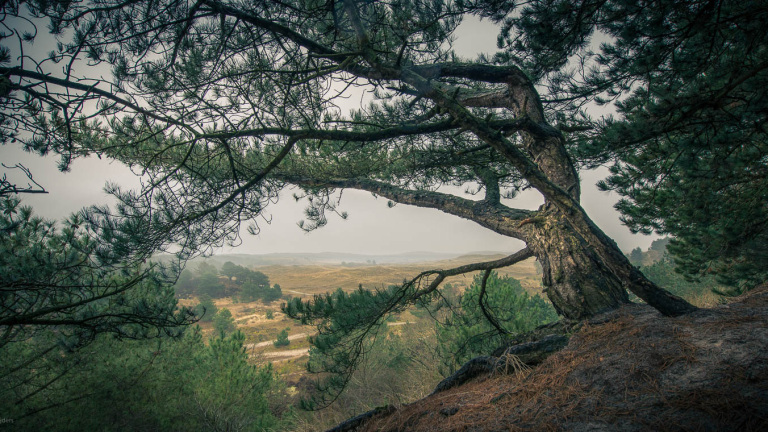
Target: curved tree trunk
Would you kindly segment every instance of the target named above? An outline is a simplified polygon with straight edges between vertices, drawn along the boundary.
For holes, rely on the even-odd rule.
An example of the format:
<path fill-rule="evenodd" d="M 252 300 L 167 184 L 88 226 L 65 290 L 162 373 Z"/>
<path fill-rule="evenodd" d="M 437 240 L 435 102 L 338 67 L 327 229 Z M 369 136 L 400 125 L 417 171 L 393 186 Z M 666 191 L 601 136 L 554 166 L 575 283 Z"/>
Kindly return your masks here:
<path fill-rule="evenodd" d="M 505 77 L 496 77 L 488 82 L 507 83 L 507 91 L 456 101 L 448 97 L 430 84 L 414 80 L 414 85 L 421 88 L 431 96 L 436 103 L 453 114 L 460 123 L 501 154 L 544 196 L 546 203 L 533 225 L 520 238 L 527 242 L 544 267 L 544 284 L 549 297 L 560 313 L 569 318 L 584 318 L 605 310 L 615 308 L 627 301 L 626 289 L 632 292 L 665 315 L 676 316 L 697 310 L 694 306 L 654 284 L 629 262 L 614 242 L 594 224 L 580 205 L 580 185 L 575 165 L 569 156 L 562 133 L 547 122 L 542 103 L 534 85 L 521 70 L 511 68 Z M 510 141 L 465 110 L 469 106 L 506 109 L 519 118 L 525 118 L 536 126 L 522 131 L 517 142 Z"/>
<path fill-rule="evenodd" d="M 544 291 L 560 315 L 573 320 L 584 319 L 614 309 L 629 302 L 625 286 L 621 279 L 601 265 L 601 261 L 585 241 L 573 229 L 570 224 L 554 213 L 550 216 L 532 224 L 527 243 L 542 266 L 543 272 L 542 280 Z"/>

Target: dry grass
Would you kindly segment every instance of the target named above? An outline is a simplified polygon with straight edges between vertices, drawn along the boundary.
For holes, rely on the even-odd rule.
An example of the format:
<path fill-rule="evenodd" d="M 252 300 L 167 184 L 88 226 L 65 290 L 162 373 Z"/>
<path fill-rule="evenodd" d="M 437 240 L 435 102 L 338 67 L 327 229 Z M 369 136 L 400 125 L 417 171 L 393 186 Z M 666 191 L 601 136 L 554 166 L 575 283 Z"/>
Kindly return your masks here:
<path fill-rule="evenodd" d="M 284 293 L 295 296 L 308 296 L 320 294 L 341 288 L 346 291 L 354 290 L 361 284 L 367 288 L 384 287 L 400 283 L 415 276 L 423 271 L 431 269 L 445 269 L 480 261 L 487 261 L 504 257 L 501 255 L 490 255 L 486 256 L 466 256 L 451 260 L 410 264 L 386 265 L 358 265 L 352 266 L 330 265 L 296 265 L 292 266 L 276 265 L 253 267 L 268 276 L 272 282 L 280 285 Z M 533 294 L 541 292 L 541 278 L 536 273 L 534 266 L 535 259 L 531 258 L 515 265 L 498 271 L 501 276 L 507 275 L 520 280 L 523 287 Z M 464 288 L 471 284 L 474 273 L 448 278 L 445 283 L 450 283 Z"/>

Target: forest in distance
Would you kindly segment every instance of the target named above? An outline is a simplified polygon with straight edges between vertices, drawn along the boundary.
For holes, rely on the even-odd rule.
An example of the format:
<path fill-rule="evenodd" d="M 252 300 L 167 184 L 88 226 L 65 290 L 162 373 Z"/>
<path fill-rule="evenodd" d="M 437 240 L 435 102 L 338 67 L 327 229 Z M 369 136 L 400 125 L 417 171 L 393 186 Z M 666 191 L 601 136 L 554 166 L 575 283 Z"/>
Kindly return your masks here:
<path fill-rule="evenodd" d="M 0 413 L 0 430 L 256 431 L 355 430 L 768 430 L 768 165 L 768 0 L 442 0 L 130 0 L 10 0 L 0 3 Z M 216 255 L 253 239 L 274 250 L 286 250 L 297 233 L 336 250 L 439 249 L 396 256 L 313 253 Z M 114 181 L 85 173 L 89 183 L 106 181 L 98 202 L 84 202 L 86 189 L 60 183 L 53 171 L 76 172 L 98 158 L 127 176 Z M 626 239 L 603 223 L 607 214 L 629 234 L 656 234 L 650 248 L 621 250 Z M 83 206 L 66 217 L 53 211 L 69 199 Z M 504 253 L 448 254 L 446 244 L 461 250 L 504 249 Z M 49 163 L 26 166 L 18 154 Z"/>

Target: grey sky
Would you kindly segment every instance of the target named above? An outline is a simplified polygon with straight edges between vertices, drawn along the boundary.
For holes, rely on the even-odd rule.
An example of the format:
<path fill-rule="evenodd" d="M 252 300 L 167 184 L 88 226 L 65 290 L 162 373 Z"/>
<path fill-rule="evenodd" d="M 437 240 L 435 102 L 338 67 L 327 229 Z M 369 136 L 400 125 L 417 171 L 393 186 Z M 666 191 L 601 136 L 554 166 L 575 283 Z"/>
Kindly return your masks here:
<path fill-rule="evenodd" d="M 278 204 L 268 208 L 269 224 L 264 218 L 258 222 L 262 232 L 256 237 L 243 232 L 243 243 L 237 248 L 225 247 L 223 253 L 322 252 L 326 251 L 377 254 L 392 254 L 411 251 L 455 252 L 488 251 L 514 252 L 523 246 L 521 242 L 494 233 L 471 222 L 430 209 L 423 209 L 402 205 L 388 208 L 386 199 L 376 199 L 366 192 L 349 190 L 344 192 L 341 209 L 350 213 L 347 220 L 332 218 L 327 226 L 307 234 L 296 225 L 303 215 L 303 204 L 294 202 L 288 190 Z M 57 156 L 44 158 L 21 151 L 18 147 L 0 146 L 0 161 L 8 165 L 20 162 L 32 170 L 35 177 L 50 193 L 45 195 L 27 195 L 22 197 L 25 204 L 33 206 L 38 214 L 51 218 L 61 218 L 87 205 L 108 203 L 111 199 L 102 191 L 106 182 L 111 181 L 127 186 L 138 186 L 138 181 L 128 168 L 118 163 L 94 158 L 75 161 L 70 172 L 61 174 L 56 168 Z M 594 186 L 595 182 L 606 175 L 607 169 L 596 172 L 582 173 L 583 194 L 582 203 L 593 220 L 626 251 L 638 246 L 645 250 L 656 236 L 633 235 L 620 222 L 613 205 L 617 199 L 616 195 L 598 191 Z M 454 47 L 461 56 L 472 57 L 478 52 L 490 53 L 495 50 L 497 30 L 492 24 L 472 19 L 462 25 Z M 539 194 L 532 190 L 505 204 L 532 209 L 543 203 Z"/>

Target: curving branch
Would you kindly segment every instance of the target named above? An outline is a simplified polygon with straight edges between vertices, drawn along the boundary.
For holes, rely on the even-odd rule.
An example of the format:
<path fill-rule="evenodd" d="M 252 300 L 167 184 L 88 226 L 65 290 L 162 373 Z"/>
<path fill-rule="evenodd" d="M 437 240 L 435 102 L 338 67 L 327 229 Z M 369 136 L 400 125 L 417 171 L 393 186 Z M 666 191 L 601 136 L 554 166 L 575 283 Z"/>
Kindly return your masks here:
<path fill-rule="evenodd" d="M 288 27 L 247 12 L 247 11 L 230 6 L 214 0 L 203 0 L 202 3 L 211 11 L 226 16 L 232 17 L 254 26 L 274 33 L 280 35 L 315 54 L 341 63 L 349 57 L 354 55 L 350 54 L 339 53 L 315 41 L 304 36 Z"/>
<path fill-rule="evenodd" d="M 484 272 L 481 284 L 481 289 L 478 301 L 481 311 L 485 317 L 488 322 L 501 334 L 507 334 L 510 333 L 503 329 L 495 317 L 487 310 L 487 306 L 485 298 L 488 279 L 491 273 L 490 269 Z"/>
<path fill-rule="evenodd" d="M 276 174 L 277 178 L 288 183 L 308 187 L 335 189 L 354 189 L 367 191 L 399 203 L 425 208 L 431 208 L 475 222 L 495 232 L 520 239 L 524 238 L 521 222 L 535 216 L 537 212 L 529 210 L 510 208 L 500 204 L 486 201 L 475 201 L 448 194 L 427 190 L 413 190 L 374 180 L 359 178 L 340 178 L 324 179 Z"/>
<path fill-rule="evenodd" d="M 26 187 L 21 187 L 7 179 L 7 176 L 4 172 L 0 180 L 0 197 L 12 194 L 26 193 L 33 194 L 46 194 L 48 193 L 42 185 L 35 181 L 30 170 L 23 165 L 19 163 L 13 166 L 9 166 L 2 162 L 2 167 L 9 169 L 17 169 L 21 170 L 28 180 L 35 185 L 28 183 Z"/>
<path fill-rule="evenodd" d="M 418 292 L 410 298 L 415 301 L 428 294 L 433 293 L 447 277 L 455 276 L 477 271 L 488 271 L 499 268 L 508 267 L 533 256 L 533 252 L 527 247 L 511 255 L 497 260 L 474 263 L 453 268 L 446 270 L 429 270 L 421 273 L 403 285 L 405 287 L 411 287 L 420 286 L 423 279 L 433 276 L 437 277 L 426 286 L 427 287 L 416 291 Z"/>

